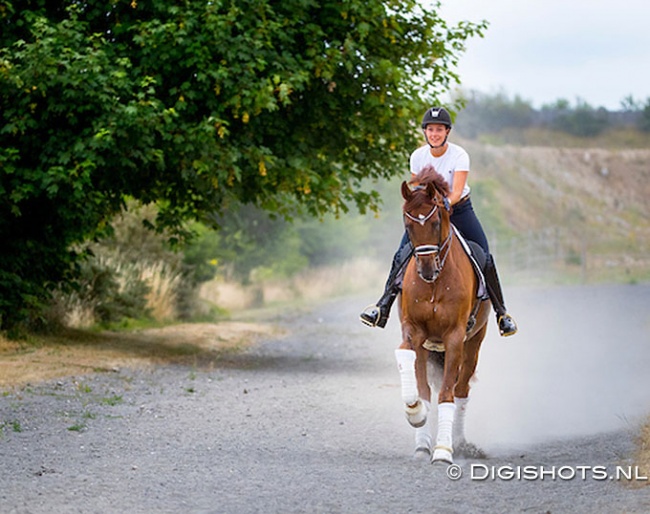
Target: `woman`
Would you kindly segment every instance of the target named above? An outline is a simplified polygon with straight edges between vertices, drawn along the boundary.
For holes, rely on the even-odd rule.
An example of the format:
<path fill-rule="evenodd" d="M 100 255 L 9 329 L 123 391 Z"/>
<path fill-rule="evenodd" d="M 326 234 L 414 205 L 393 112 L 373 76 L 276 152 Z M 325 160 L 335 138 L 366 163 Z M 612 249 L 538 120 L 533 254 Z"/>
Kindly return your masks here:
<path fill-rule="evenodd" d="M 473 210 L 470 197 L 470 188 L 467 182 L 470 161 L 468 153 L 458 145 L 448 142 L 448 137 L 452 127 L 451 118 L 447 110 L 441 107 L 431 107 L 423 116 L 422 127 L 427 144 L 414 151 L 410 158 L 410 169 L 412 176 L 416 175 L 426 166 L 432 165 L 436 171 L 446 179 L 450 186 L 451 192 L 448 199 L 453 208 L 451 221 L 466 239 L 473 241 L 481 246 L 486 256 L 484 274 L 489 295 L 496 314 L 499 331 L 502 336 L 509 336 L 517 333 L 517 326 L 514 320 L 507 312 L 495 264 L 483 229 Z M 413 252 L 408 236 L 405 234 L 398 250 L 394 257 L 384 293 L 377 304 L 366 309 L 360 316 L 362 322 L 370 326 L 385 327 L 393 302 L 401 290 L 401 281 L 404 270 Z"/>

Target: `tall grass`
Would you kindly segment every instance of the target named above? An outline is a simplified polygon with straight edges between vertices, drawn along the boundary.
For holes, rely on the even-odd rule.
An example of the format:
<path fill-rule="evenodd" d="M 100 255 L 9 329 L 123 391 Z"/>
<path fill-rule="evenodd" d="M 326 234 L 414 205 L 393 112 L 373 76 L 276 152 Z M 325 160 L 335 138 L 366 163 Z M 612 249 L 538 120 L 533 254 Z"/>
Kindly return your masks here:
<path fill-rule="evenodd" d="M 214 305 L 231 310 L 239 310 L 277 304 L 296 302 L 309 302 L 351 294 L 367 294 L 373 297 L 381 293 L 388 272 L 389 262 L 382 263 L 369 258 L 357 258 L 341 264 L 306 269 L 288 279 L 263 281 L 250 285 L 243 285 L 239 283 L 218 278 L 203 284 L 198 295 L 201 299 Z"/>
<path fill-rule="evenodd" d="M 158 261 L 153 263 L 148 263 L 139 266 L 139 279 L 145 282 L 149 287 L 149 292 L 145 297 L 147 301 L 146 307 L 155 321 L 170 321 L 178 318 L 179 314 L 177 308 L 178 293 L 179 287 L 183 279 L 182 274 L 169 263 L 162 261 Z"/>
<path fill-rule="evenodd" d="M 101 255 L 94 257 L 102 270 L 107 270 L 111 277 L 115 282 L 115 288 L 108 291 L 100 291 L 96 289 L 97 282 L 87 284 L 79 290 L 66 294 L 58 294 L 57 301 L 61 324 L 75 328 L 88 328 L 101 323 L 119 321 L 119 317 L 149 318 L 159 322 L 173 321 L 180 316 L 177 308 L 179 291 L 183 278 L 181 271 L 172 263 L 161 261 L 127 261 L 121 254 Z"/>

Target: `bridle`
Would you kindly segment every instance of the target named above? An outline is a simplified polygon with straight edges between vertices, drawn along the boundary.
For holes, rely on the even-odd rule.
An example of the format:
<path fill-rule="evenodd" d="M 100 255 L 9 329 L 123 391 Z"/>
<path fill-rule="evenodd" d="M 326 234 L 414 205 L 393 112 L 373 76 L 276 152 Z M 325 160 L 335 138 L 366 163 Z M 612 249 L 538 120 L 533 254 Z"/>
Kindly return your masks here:
<path fill-rule="evenodd" d="M 423 245 L 419 245 L 414 248 L 414 253 L 417 259 L 424 256 L 434 255 L 434 275 L 433 279 L 425 279 L 418 270 L 418 274 L 423 281 L 430 283 L 434 282 L 443 269 L 451 247 L 451 242 L 453 235 L 453 231 L 450 226 L 447 237 L 442 242 L 442 234 L 439 235 L 439 241 L 437 245 L 427 244 Z M 426 215 L 421 214 L 416 217 L 412 215 L 408 212 L 404 210 L 404 216 L 410 220 L 423 226 L 437 213 L 440 224 L 442 221 L 442 215 L 439 211 L 440 204 L 435 203 L 430 212 Z M 447 198 L 444 198 L 444 208 L 449 211 L 449 203 Z"/>

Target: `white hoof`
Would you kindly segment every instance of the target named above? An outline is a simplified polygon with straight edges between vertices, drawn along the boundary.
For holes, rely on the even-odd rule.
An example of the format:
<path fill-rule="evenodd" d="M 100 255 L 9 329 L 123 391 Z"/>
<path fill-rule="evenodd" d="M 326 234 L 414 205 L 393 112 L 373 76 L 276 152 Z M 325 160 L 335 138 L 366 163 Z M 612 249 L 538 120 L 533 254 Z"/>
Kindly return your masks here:
<path fill-rule="evenodd" d="M 415 405 L 411 406 L 407 405 L 405 410 L 407 419 L 409 423 L 412 427 L 419 428 L 426 424 L 428 411 L 426 404 L 422 401 L 418 399 Z"/>
<path fill-rule="evenodd" d="M 417 460 L 418 461 L 423 460 L 427 460 L 428 462 L 431 458 L 431 452 L 430 448 L 424 447 L 419 447 L 415 449 L 413 456 L 413 460 Z"/>
<path fill-rule="evenodd" d="M 432 457 L 432 463 L 440 462 L 445 463 L 452 464 L 453 462 L 452 449 L 445 447 L 437 446 L 434 450 Z"/>

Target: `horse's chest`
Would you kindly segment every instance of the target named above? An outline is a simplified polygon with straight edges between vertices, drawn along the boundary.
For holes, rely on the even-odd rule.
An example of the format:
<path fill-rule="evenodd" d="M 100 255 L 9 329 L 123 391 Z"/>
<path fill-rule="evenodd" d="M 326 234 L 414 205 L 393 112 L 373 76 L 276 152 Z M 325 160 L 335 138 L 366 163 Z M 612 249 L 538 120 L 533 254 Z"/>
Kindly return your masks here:
<path fill-rule="evenodd" d="M 414 295 L 408 299 L 408 303 L 406 309 L 408 316 L 414 323 L 427 326 L 427 331 L 437 331 L 444 332 L 455 325 L 458 321 L 459 308 L 452 292 L 444 290 L 439 292 L 435 289 L 421 294 Z"/>
<path fill-rule="evenodd" d="M 449 310 L 448 305 L 444 301 L 429 297 L 418 297 L 413 299 L 410 309 L 413 318 L 436 324 L 444 323 L 449 317 Z"/>

